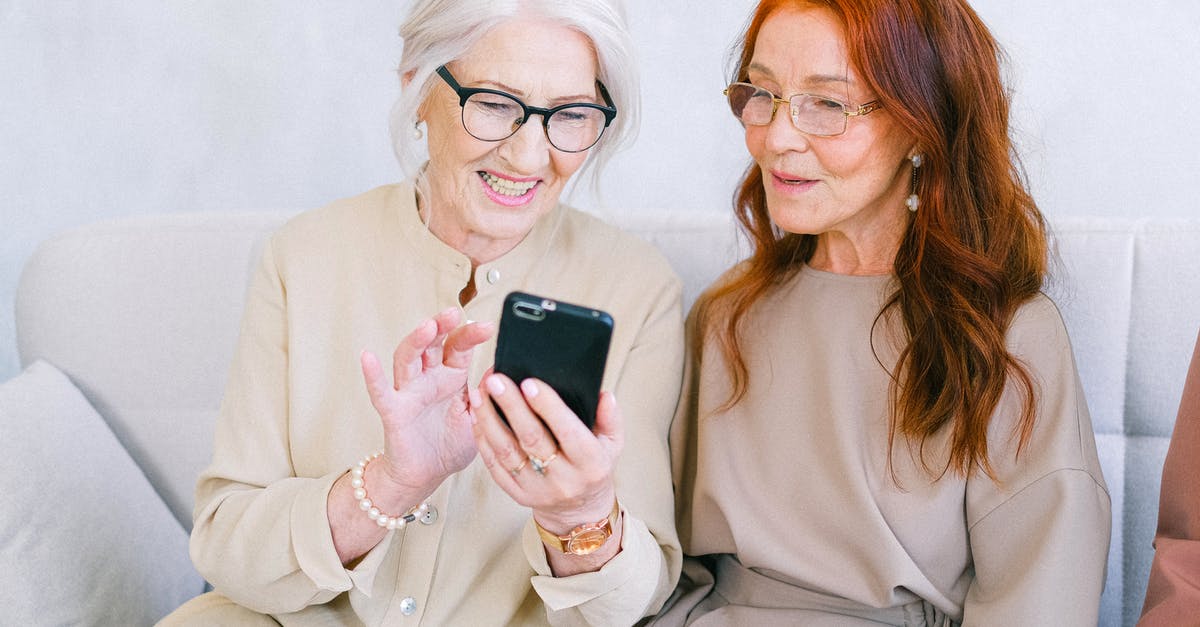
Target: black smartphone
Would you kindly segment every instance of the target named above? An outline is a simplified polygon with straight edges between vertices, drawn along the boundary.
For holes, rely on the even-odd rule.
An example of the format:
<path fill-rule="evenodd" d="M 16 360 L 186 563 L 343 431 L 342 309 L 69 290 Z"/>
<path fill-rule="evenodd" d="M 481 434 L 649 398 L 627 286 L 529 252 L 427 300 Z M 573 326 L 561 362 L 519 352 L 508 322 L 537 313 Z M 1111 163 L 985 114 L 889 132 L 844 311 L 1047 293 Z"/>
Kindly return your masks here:
<path fill-rule="evenodd" d="M 494 369 L 518 383 L 527 378 L 537 378 L 552 386 L 569 408 L 590 428 L 594 427 L 596 410 L 614 323 L 611 316 L 603 311 L 520 292 L 512 292 L 506 297 L 501 315 L 496 349 Z"/>

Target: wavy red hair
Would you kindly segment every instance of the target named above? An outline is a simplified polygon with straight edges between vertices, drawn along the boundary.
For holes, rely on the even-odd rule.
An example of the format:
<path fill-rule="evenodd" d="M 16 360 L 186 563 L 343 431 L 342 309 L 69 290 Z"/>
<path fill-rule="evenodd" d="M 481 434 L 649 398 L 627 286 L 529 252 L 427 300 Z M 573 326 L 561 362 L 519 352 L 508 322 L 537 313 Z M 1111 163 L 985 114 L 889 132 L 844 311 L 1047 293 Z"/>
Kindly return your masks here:
<path fill-rule="evenodd" d="M 781 7 L 818 6 L 832 11 L 843 23 L 850 63 L 896 121 L 914 137 L 924 157 L 919 178 L 920 211 L 912 214 L 893 266 L 898 286 L 875 321 L 878 328 L 885 313 L 895 311 L 906 335 L 893 375 L 889 454 L 898 435 L 922 450 L 927 439 L 946 428 L 951 429 L 949 458 L 937 474 L 951 471 L 967 477 L 979 470 L 995 478 L 988 455 L 987 430 L 1006 386 L 1015 385 L 1023 400 L 1018 425 L 1018 453 L 1028 443 L 1035 417 L 1035 387 L 1029 373 L 1007 349 L 1004 335 L 1017 309 L 1040 291 L 1047 271 L 1048 249 L 1045 222 L 1029 193 L 1009 135 L 1009 98 L 1001 74 L 1002 50 L 966 0 L 763 0 L 758 6 L 741 41 L 733 81 L 745 81 L 759 31 L 770 14 Z M 735 194 L 735 213 L 754 250 L 739 270 L 701 295 L 695 312 L 701 337 L 712 337 L 724 356 L 734 385 L 727 407 L 745 396 L 749 374 L 739 349 L 738 325 L 761 298 L 814 254 L 816 235 L 783 233 L 771 223 L 767 210 L 761 170 L 752 163 Z"/>

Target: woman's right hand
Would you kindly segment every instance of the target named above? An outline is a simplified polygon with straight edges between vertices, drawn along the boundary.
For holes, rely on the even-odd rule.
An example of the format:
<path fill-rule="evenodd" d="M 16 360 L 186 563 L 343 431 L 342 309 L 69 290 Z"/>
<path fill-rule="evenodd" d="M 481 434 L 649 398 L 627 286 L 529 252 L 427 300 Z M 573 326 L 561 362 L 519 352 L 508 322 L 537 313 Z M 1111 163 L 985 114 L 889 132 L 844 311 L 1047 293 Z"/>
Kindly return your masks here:
<path fill-rule="evenodd" d="M 385 438 L 384 455 L 375 462 L 386 471 L 386 477 L 400 486 L 429 494 L 448 476 L 466 467 L 476 454 L 470 410 L 466 397 L 467 376 L 474 349 L 493 336 L 495 323 L 470 323 L 460 326 L 461 312 L 458 308 L 450 308 L 423 322 L 399 343 L 393 354 L 393 373 L 389 380 L 377 357 L 367 350 L 362 353 L 361 366 L 370 400 L 381 418 Z"/>

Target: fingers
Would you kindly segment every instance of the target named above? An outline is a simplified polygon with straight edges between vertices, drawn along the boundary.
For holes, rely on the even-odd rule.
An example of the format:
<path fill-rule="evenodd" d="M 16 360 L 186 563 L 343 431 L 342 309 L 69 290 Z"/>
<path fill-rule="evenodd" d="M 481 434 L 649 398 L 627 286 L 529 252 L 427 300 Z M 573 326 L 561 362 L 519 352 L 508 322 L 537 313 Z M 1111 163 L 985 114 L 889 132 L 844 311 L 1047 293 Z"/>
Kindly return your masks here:
<path fill-rule="evenodd" d="M 461 316 L 460 310 L 455 306 L 438 313 L 433 320 L 437 327 L 436 336 L 427 344 L 422 353 L 422 364 L 425 369 L 435 368 L 443 363 L 443 345 L 449 333 L 458 327 Z"/>
<path fill-rule="evenodd" d="M 385 395 L 390 391 L 389 386 L 378 359 L 372 352 L 364 350 L 360 355 L 360 364 L 366 386 L 371 402 L 378 412 L 382 414 L 385 403 Z"/>
<path fill-rule="evenodd" d="M 517 446 L 515 439 L 497 412 L 490 398 L 475 388 L 468 391 L 468 397 L 475 420 L 474 431 L 477 451 L 497 484 L 522 505 L 527 505 L 521 498 L 517 480 L 523 470 L 527 473 L 528 455 Z"/>
<path fill-rule="evenodd" d="M 618 454 L 623 448 L 624 433 L 623 428 L 623 415 L 616 401 L 615 396 L 611 392 L 605 391 L 601 395 L 596 414 L 595 435 L 600 441 L 609 443 L 611 453 Z"/>
<path fill-rule="evenodd" d="M 569 408 L 552 387 L 537 379 L 527 379 L 520 384 L 520 390 L 524 399 L 535 415 L 539 416 L 552 437 L 569 457 L 582 464 L 599 463 L 601 451 L 597 449 L 597 439 L 599 433 L 593 434 L 576 414 Z M 616 426 L 620 429 L 619 420 Z"/>
<path fill-rule="evenodd" d="M 495 334 L 496 324 L 492 322 L 483 322 L 481 323 L 469 323 L 450 332 L 444 345 L 442 363 L 451 368 L 464 369 L 470 366 L 474 348 L 487 341 Z"/>
<path fill-rule="evenodd" d="M 516 438 L 518 447 L 530 455 L 545 459 L 554 453 L 559 449 L 559 443 L 543 421 L 527 401 L 523 390 L 518 388 L 508 377 L 502 374 L 492 374 L 484 379 L 484 389 L 504 414 L 511 432 Z"/>
<path fill-rule="evenodd" d="M 490 338 L 494 330 L 494 324 L 490 323 L 460 327 L 461 311 L 456 307 L 451 307 L 422 322 L 400 342 L 393 354 L 393 388 L 398 390 L 421 373 L 423 369 L 434 368 L 443 364 L 445 360 L 443 345 L 454 337 L 450 350 L 451 367 L 466 368 L 470 363 L 472 348 Z"/>
<path fill-rule="evenodd" d="M 468 395 L 476 416 L 476 448 L 496 483 L 519 504 L 530 507 L 543 523 L 568 528 L 583 520 L 590 520 L 613 505 L 613 472 L 616 456 L 608 451 L 614 448 L 607 431 L 603 441 L 595 437 L 544 382 L 530 379 L 518 386 L 501 373 L 485 377 L 479 389 Z M 621 417 L 613 399 L 610 394 L 598 410 L 603 414 L 606 427 L 620 438 Z M 554 435 L 546 424 L 554 424 L 562 439 L 555 446 Z M 511 429 L 500 418 L 497 408 L 504 412 Z M 540 464 L 544 472 L 535 472 Z"/>
<path fill-rule="evenodd" d="M 399 390 L 409 381 L 419 375 L 422 369 L 422 356 L 425 351 L 438 335 L 438 326 L 434 319 L 427 319 L 420 324 L 399 343 L 393 354 L 393 385 L 395 390 Z"/>

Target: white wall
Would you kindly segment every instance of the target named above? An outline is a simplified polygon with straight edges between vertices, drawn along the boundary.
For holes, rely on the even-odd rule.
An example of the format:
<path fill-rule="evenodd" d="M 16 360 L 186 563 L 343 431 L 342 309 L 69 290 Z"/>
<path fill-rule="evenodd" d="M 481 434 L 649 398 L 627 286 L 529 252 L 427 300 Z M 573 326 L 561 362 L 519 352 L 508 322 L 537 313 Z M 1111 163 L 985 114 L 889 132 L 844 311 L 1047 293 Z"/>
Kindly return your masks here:
<path fill-rule="evenodd" d="M 387 113 L 397 86 L 392 70 L 401 50 L 396 31 L 404 4 L 396 1 L 174 0 L 0 0 L 0 382 L 17 373 L 12 300 L 20 268 L 39 241 L 62 229 L 108 217 L 141 213 L 258 208 L 308 208 L 398 178 L 387 138 Z M 1200 129 L 1192 112 L 1200 98 L 1200 84 L 1194 79 L 1200 54 L 1200 4 L 1189 0 L 1146 0 L 1137 6 L 1116 2 L 976 0 L 975 6 L 1010 52 L 1020 141 L 1037 197 L 1049 215 L 1189 216 L 1200 177 Z M 645 115 L 639 142 L 611 166 L 604 187 L 608 206 L 726 211 L 733 185 L 746 163 L 739 132 L 721 101 L 726 52 L 753 4 L 752 0 L 627 0 L 643 63 Z M 577 204 L 596 209 L 595 199 L 581 198 Z"/>

